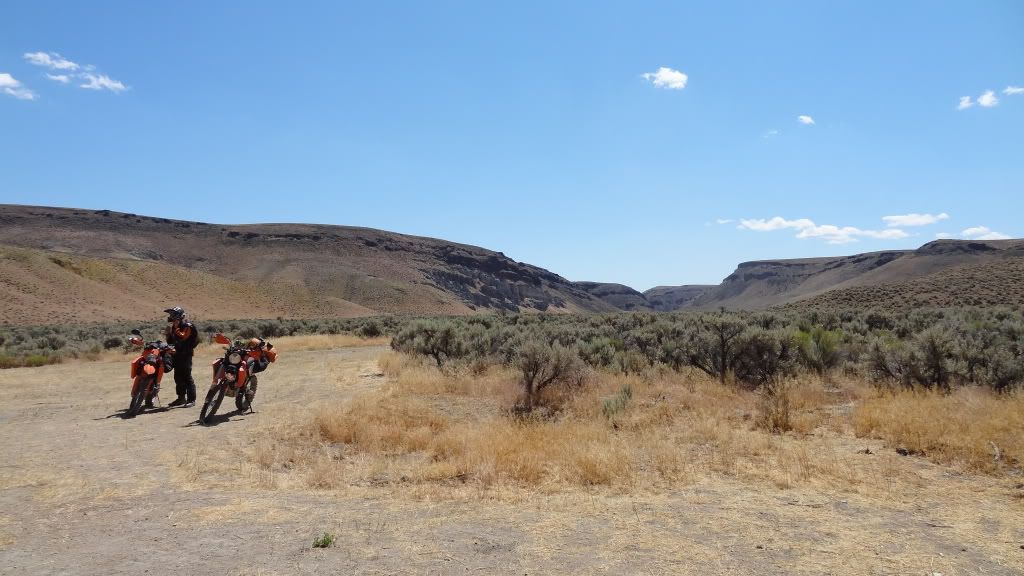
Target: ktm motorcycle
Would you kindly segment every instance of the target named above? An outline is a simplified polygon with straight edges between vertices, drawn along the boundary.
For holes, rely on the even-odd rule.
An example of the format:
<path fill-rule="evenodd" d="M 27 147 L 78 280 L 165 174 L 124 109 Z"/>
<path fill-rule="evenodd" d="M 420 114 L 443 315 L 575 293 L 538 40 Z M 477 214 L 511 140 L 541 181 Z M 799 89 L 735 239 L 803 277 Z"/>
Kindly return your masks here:
<path fill-rule="evenodd" d="M 133 329 L 128 340 L 131 345 L 142 349 L 140 355 L 131 362 L 131 377 L 133 381 L 131 392 L 131 400 L 125 416 L 131 419 L 141 412 L 147 399 L 157 396 L 163 375 L 173 369 L 172 357 L 175 352 L 175 347 L 160 340 L 145 342 L 140 333 L 137 329 Z"/>
<path fill-rule="evenodd" d="M 234 397 L 237 411 L 242 412 L 249 409 L 256 393 L 258 380 L 253 373 L 253 368 L 262 350 L 249 348 L 240 341 L 232 342 L 220 332 L 213 337 L 216 342 L 227 346 L 223 357 L 213 362 L 213 383 L 206 396 L 198 421 L 204 425 L 209 423 L 218 410 L 225 396 Z"/>

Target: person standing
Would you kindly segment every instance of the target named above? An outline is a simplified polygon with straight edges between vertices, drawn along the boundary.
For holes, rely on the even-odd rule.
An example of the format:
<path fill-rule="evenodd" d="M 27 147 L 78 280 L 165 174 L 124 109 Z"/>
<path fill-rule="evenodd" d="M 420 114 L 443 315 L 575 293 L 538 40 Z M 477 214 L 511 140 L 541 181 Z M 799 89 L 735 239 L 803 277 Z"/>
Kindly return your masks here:
<path fill-rule="evenodd" d="M 196 328 L 186 317 L 185 310 L 177 306 L 165 310 L 168 315 L 168 326 L 166 336 L 166 341 L 175 347 L 174 364 L 174 376 L 177 398 L 168 405 L 171 407 L 182 406 L 186 408 L 194 406 L 196 399 L 196 389 L 192 373 L 192 362 L 194 350 L 198 342 L 198 332 Z"/>

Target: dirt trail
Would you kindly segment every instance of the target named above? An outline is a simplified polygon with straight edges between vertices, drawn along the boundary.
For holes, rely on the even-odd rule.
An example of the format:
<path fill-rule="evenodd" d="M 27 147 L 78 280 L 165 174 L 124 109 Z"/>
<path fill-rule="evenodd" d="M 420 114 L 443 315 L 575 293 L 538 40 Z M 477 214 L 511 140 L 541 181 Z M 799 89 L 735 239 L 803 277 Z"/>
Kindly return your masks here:
<path fill-rule="evenodd" d="M 263 422 L 286 410 L 302 409 L 380 386 L 375 360 L 381 347 L 286 353 L 262 378 L 254 414 L 230 414 L 212 427 L 195 426 L 198 408 L 149 412 L 131 421 L 118 417 L 127 402 L 127 362 L 89 363 L 0 371 L 0 574 L 533 574 L 537 573 L 766 574 L 1024 574 L 1024 522 L 1006 482 L 967 476 L 915 459 L 899 459 L 898 465 L 912 467 L 918 484 L 894 489 L 885 499 L 805 488 L 775 489 L 725 479 L 703 481 L 667 493 L 620 495 L 600 491 L 545 494 L 459 495 L 448 498 L 412 497 L 399 487 L 360 486 L 334 492 L 247 488 L 235 491 L 186 485 L 178 477 L 183 459 L 196 457 L 195 445 L 211 450 L 239 445 Z M 312 549 L 311 540 L 324 530 L 339 536 L 334 548 Z M 202 368 L 209 358 L 197 358 L 195 374 L 202 394 L 208 374 Z M 173 398 L 173 381 L 164 382 L 164 402 Z M 248 464 L 239 456 L 240 475 Z"/>

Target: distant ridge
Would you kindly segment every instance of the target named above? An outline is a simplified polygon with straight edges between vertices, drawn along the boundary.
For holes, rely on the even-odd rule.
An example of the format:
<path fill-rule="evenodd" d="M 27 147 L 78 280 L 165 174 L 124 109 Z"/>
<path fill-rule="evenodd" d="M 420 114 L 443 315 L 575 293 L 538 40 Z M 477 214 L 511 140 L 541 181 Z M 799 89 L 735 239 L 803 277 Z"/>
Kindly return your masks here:
<path fill-rule="evenodd" d="M 744 262 L 719 285 L 658 286 L 642 293 L 622 284 L 568 280 L 552 272 L 508 258 L 500 252 L 457 243 L 366 228 L 305 224 L 218 225 L 99 210 L 0 205 L 0 323 L 69 323 L 121 319 L 152 319 L 170 303 L 188 304 L 192 313 L 201 318 L 278 317 L 313 318 L 400 314 L 437 315 L 505 311 L 561 313 L 631 311 L 647 312 L 784 307 L 842 308 L 980 305 L 1024 305 L 1024 240 L 975 241 L 937 240 L 914 250 L 892 250 L 838 257 Z"/>

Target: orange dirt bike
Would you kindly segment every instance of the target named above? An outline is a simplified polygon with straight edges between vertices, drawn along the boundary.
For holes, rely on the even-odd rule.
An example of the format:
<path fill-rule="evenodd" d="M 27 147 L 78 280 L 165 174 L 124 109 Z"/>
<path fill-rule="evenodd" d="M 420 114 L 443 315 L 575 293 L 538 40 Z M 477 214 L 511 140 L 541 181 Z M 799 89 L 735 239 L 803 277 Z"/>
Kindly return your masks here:
<path fill-rule="evenodd" d="M 131 345 L 142 348 L 140 355 L 132 361 L 130 374 L 133 381 L 131 392 L 131 400 L 125 416 L 132 419 L 143 410 L 145 404 L 149 403 L 158 393 L 160 383 L 164 374 L 173 368 L 172 357 L 175 352 L 174 347 L 160 340 L 145 342 L 137 329 L 133 329 L 128 340 Z"/>
<path fill-rule="evenodd" d="M 225 396 L 234 397 L 237 410 L 243 412 L 249 409 L 256 393 L 258 381 L 253 369 L 260 363 L 261 357 L 269 355 L 276 360 L 276 352 L 271 351 L 274 345 L 260 341 L 258 348 L 247 346 L 240 341 L 232 342 L 221 333 L 216 333 L 213 339 L 218 343 L 226 345 L 224 356 L 213 363 L 213 382 L 206 396 L 199 418 L 201 424 L 208 424 L 219 408 Z"/>

